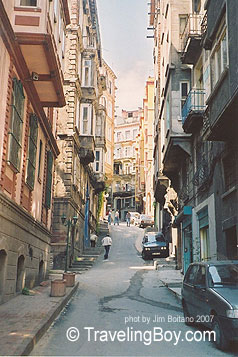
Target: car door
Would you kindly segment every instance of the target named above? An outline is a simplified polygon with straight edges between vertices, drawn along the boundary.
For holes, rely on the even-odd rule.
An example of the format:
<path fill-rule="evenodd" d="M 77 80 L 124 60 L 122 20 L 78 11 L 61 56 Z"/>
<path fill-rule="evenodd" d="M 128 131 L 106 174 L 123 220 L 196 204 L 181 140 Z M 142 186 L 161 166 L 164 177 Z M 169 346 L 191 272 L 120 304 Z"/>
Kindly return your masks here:
<path fill-rule="evenodd" d="M 209 312 L 210 308 L 208 304 L 208 292 L 207 285 L 206 270 L 206 266 L 204 265 L 199 265 L 194 281 L 194 292 L 196 297 L 194 303 L 194 310 L 196 315 L 195 316 L 197 321 L 203 323 L 209 320 Z"/>
<path fill-rule="evenodd" d="M 194 288 L 194 285 L 197 273 L 199 266 L 195 264 L 192 264 L 188 269 L 184 279 L 183 286 L 183 298 L 187 308 L 190 315 L 190 316 L 195 317 L 197 309 L 195 304 L 196 296 L 196 292 Z"/>

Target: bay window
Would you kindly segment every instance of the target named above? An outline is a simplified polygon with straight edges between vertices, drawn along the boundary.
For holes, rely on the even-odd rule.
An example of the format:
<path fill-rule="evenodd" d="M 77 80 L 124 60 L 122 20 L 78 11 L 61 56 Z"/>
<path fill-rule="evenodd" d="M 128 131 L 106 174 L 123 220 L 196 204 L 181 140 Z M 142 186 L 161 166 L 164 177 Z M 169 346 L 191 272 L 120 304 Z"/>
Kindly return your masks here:
<path fill-rule="evenodd" d="M 224 24 L 216 39 L 211 54 L 211 80 L 212 90 L 216 84 L 221 77 L 228 64 L 228 58 L 227 37 L 227 30 L 225 25 Z"/>

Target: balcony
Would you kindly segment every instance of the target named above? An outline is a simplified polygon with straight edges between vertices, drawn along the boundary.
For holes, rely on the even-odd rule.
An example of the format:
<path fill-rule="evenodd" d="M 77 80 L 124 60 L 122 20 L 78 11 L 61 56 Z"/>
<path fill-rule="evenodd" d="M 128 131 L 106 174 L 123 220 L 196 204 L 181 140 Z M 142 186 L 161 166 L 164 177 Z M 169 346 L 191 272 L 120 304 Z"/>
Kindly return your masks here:
<path fill-rule="evenodd" d="M 75 140 L 80 142 L 77 143 L 79 148 L 79 154 L 80 160 L 84 165 L 88 165 L 90 162 L 94 162 L 94 158 L 95 158 L 94 154 L 95 150 L 95 144 L 94 137 L 92 136 L 78 136 L 78 140 Z"/>
<path fill-rule="evenodd" d="M 154 195 L 157 201 L 158 202 L 163 205 L 165 202 L 165 196 L 167 192 L 167 188 L 169 187 L 169 179 L 165 176 L 161 174 L 158 174 L 160 175 L 156 178 L 155 179 L 155 184 L 154 186 L 155 190 Z"/>
<path fill-rule="evenodd" d="M 63 78 L 60 60 L 63 51 L 62 42 L 57 46 L 58 41 L 55 37 L 53 19 L 53 14 L 49 14 L 48 2 L 42 0 L 38 0 L 37 6 L 15 6 L 11 15 L 12 25 L 15 35 L 16 42 L 19 47 L 18 57 L 21 65 L 26 84 L 28 85 L 32 94 L 38 96 L 40 102 L 43 107 L 61 107 L 65 105 L 65 101 L 63 89 Z M 62 3 L 62 13 L 66 24 L 70 23 L 69 11 L 68 6 L 68 2 L 65 0 Z"/>
<path fill-rule="evenodd" d="M 206 106 L 205 103 L 205 90 L 201 89 L 192 89 L 189 93 L 182 109 L 182 122 L 183 128 L 186 133 L 192 133 L 197 130 L 202 126 L 203 122 L 203 118 Z"/>
<path fill-rule="evenodd" d="M 184 31 L 183 32 L 181 36 L 181 47 L 182 55 L 181 57 L 182 63 L 187 64 L 195 64 L 200 54 L 200 52 L 202 48 L 201 44 L 202 34 L 201 23 L 202 25 L 203 15 L 201 14 L 189 14 L 187 20 Z"/>
<path fill-rule="evenodd" d="M 165 150 L 163 161 L 163 174 L 169 178 L 172 182 L 173 187 L 177 192 L 179 183 L 178 180 L 178 173 L 182 163 L 187 156 L 191 156 L 192 152 L 191 151 L 191 136 L 186 134 L 182 135 L 171 135 L 169 138 L 168 143 Z"/>

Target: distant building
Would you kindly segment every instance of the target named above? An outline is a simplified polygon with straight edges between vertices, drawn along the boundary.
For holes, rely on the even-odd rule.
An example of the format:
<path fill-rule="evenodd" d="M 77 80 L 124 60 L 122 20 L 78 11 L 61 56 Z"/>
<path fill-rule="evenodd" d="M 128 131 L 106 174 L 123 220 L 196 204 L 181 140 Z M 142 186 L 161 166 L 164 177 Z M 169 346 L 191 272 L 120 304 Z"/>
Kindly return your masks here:
<path fill-rule="evenodd" d="M 112 191 L 113 199 L 113 208 L 120 210 L 120 218 L 124 220 L 127 211 L 135 211 L 135 185 L 136 163 L 136 138 L 139 132 L 140 124 L 140 119 L 143 113 L 142 109 L 137 109 L 139 110 L 129 111 L 122 110 L 122 117 L 117 116 L 115 119 L 114 138 L 114 171 Z"/>

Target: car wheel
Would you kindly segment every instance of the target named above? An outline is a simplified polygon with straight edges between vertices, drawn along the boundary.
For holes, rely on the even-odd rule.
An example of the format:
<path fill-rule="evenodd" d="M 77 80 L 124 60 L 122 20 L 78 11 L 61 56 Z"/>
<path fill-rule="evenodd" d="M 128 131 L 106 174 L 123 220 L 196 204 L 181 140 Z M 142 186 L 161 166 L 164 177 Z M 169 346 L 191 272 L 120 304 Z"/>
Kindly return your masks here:
<path fill-rule="evenodd" d="M 229 340 L 225 337 L 221 324 L 217 316 L 214 316 L 213 325 L 212 324 L 212 329 L 215 333 L 214 340 L 214 342 L 217 348 L 221 350 L 226 350 L 229 344 Z"/>
<path fill-rule="evenodd" d="M 195 324 L 195 320 L 194 319 L 189 313 L 187 306 L 185 302 L 183 302 L 183 311 L 185 320 L 185 324 L 188 326 L 193 326 Z"/>

